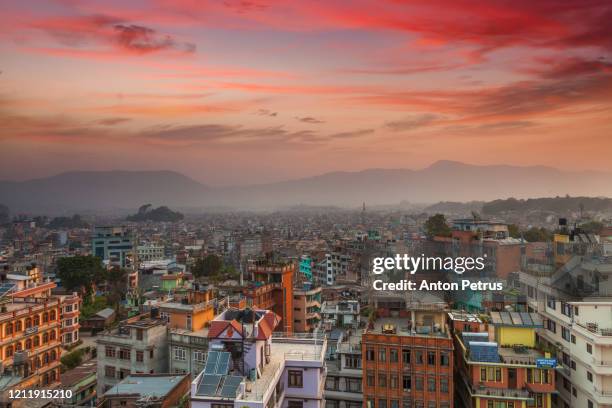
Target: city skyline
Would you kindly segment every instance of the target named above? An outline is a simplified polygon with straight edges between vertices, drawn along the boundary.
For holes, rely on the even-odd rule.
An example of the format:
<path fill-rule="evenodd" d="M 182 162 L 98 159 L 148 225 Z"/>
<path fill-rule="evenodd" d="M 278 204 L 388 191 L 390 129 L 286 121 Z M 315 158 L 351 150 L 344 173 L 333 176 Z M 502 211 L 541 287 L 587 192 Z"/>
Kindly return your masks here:
<path fill-rule="evenodd" d="M 110 2 L 25 2 L 3 1 L 0 40 L 0 119 L 4 125 L 0 141 L 4 156 L 0 166 L 0 180 L 25 180 L 75 170 L 175 170 L 208 185 L 244 185 L 300 178 L 336 171 L 357 171 L 370 168 L 423 168 L 441 159 L 477 164 L 542 165 L 571 170 L 612 170 L 608 156 L 612 148 L 610 114 L 612 95 L 612 31 L 607 23 L 612 15 L 612 6 L 606 1 L 580 2 L 481 2 L 417 1 L 404 4 L 397 2 L 326 2 L 325 7 L 307 2 L 284 4 L 256 1 L 197 2 L 160 0 L 145 4 Z"/>

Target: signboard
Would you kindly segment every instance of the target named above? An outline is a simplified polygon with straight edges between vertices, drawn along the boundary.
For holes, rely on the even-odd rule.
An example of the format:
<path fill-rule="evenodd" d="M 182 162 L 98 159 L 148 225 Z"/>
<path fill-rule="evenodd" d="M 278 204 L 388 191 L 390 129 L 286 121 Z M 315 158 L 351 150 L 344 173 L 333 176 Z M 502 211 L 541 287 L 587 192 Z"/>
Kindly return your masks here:
<path fill-rule="evenodd" d="M 538 358 L 540 359 L 536 359 L 536 366 L 539 368 L 555 368 L 557 365 L 557 359 L 555 358 Z"/>

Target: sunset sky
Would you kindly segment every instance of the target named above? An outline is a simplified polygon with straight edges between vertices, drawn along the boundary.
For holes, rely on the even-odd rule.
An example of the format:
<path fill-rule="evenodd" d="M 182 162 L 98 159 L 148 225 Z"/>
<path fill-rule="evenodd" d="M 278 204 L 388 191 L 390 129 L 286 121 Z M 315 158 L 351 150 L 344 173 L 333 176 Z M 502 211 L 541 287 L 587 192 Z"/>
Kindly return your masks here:
<path fill-rule="evenodd" d="M 58 0 L 54 2 L 0 1 L 0 179 L 17 180 L 47 176 L 70 170 L 173 169 L 209 185 L 251 184 L 315 175 L 330 171 L 375 168 L 421 168 L 443 158 L 477 164 L 547 165 L 564 169 L 612 170 L 612 3 L 608 0 L 530 0 L 496 1 L 437 0 L 403 1 L 303 1 L 215 0 L 95 1 Z"/>

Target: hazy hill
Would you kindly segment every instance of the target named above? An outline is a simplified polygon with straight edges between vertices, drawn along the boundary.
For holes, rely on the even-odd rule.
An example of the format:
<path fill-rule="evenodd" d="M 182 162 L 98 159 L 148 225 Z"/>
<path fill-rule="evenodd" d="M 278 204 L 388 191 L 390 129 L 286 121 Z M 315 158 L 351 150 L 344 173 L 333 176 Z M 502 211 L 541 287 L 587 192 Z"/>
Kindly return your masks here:
<path fill-rule="evenodd" d="M 373 169 L 356 172 L 335 172 L 312 177 L 275 183 L 226 188 L 209 188 L 181 174 L 169 171 L 139 172 L 120 171 L 98 172 L 71 172 L 52 177 L 22 182 L 0 182 L 0 203 L 7 205 L 13 214 L 22 212 L 45 213 L 80 210 L 136 209 L 144 202 L 176 208 L 187 207 L 196 208 L 229 206 L 242 209 L 273 208 L 297 205 L 316 206 L 341 206 L 360 207 L 363 201 L 368 205 L 380 205 L 406 201 L 416 203 L 433 203 L 441 201 L 467 202 L 476 200 L 487 201 L 511 197 L 520 198 L 552 196 L 612 196 L 612 174 L 600 172 L 564 172 L 550 167 L 484 166 L 477 166 L 442 160 L 422 170 L 396 169 Z"/>

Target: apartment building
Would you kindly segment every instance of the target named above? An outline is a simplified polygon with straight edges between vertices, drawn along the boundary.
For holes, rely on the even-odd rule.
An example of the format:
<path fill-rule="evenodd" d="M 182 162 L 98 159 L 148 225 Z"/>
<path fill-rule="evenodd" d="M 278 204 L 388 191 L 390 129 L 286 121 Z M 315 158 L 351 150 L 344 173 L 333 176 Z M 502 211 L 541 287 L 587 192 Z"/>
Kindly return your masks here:
<path fill-rule="evenodd" d="M 556 362 L 549 353 L 540 349 L 541 345 L 536 342 L 536 329 L 542 328 L 542 319 L 535 313 L 501 312 L 491 312 L 487 323 L 483 323 L 479 317 L 470 314 L 454 312 L 448 314 L 454 336 L 456 357 L 455 362 L 456 391 L 459 399 L 466 408 L 518 408 L 527 407 L 550 408 L 555 390 L 555 372 Z"/>
<path fill-rule="evenodd" d="M 341 252 L 339 248 L 339 249 L 325 254 L 325 259 L 315 265 L 315 279 L 320 284 L 330 286 L 336 285 L 339 278 L 341 279 L 347 277 L 352 260 L 351 256 L 345 253 Z"/>
<path fill-rule="evenodd" d="M 322 324 L 323 328 L 328 331 L 332 330 L 334 328 L 352 328 L 356 329 L 359 325 L 360 321 L 360 303 L 356 300 L 332 300 L 328 301 L 324 301 L 321 308 Z"/>
<path fill-rule="evenodd" d="M 64 295 L 60 296 L 62 303 L 60 318 L 61 320 L 61 339 L 63 347 L 70 347 L 79 341 L 80 316 L 80 312 L 82 301 L 79 295 L 75 292 L 69 295 Z"/>
<path fill-rule="evenodd" d="M 36 387 L 53 387 L 60 381 L 60 361 L 62 341 L 60 331 L 62 302 L 61 298 L 51 296 L 51 290 L 55 287 L 55 283 L 50 282 L 30 285 L 27 289 L 16 290 L 16 283 L 6 279 L 6 275 L 2 275 L 0 287 L 0 356 L 2 369 L 0 373 L 0 403 L 13 403 L 13 406 L 20 406 L 25 401 L 8 401 L 8 391 Z"/>
<path fill-rule="evenodd" d="M 243 291 L 249 305 L 256 308 L 270 310 L 280 316 L 281 320 L 281 324 L 275 330 L 291 333 L 294 329 L 293 306 L 294 299 L 293 292 L 293 283 L 295 272 L 295 265 L 290 262 L 285 263 L 275 262 L 271 262 L 264 259 L 256 261 L 250 261 L 248 265 L 247 270 L 253 284 L 248 287 Z"/>
<path fill-rule="evenodd" d="M 121 322 L 117 328 L 98 334 L 96 342 L 97 346 L 97 367 L 98 385 L 97 389 L 98 395 L 102 395 L 113 386 L 130 375 L 143 373 L 152 374 L 167 373 L 168 368 L 167 343 L 167 329 L 164 321 L 152 318 L 148 315 L 139 315 Z"/>
<path fill-rule="evenodd" d="M 363 405 L 363 391 L 362 384 L 363 380 L 362 361 L 361 332 L 346 331 L 338 338 L 337 343 L 334 348 L 335 352 L 329 356 L 327 363 L 327 375 L 324 394 L 325 400 L 325 408 L 361 408 Z M 332 340 L 328 339 L 328 346 Z"/>
<path fill-rule="evenodd" d="M 443 303 L 432 303 L 410 302 L 405 309 L 398 312 L 392 312 L 387 309 L 377 308 L 378 316 L 370 320 L 362 336 L 363 395 L 365 408 L 450 408 L 454 406 L 453 357 L 453 341 L 446 323 L 447 306 Z"/>
<path fill-rule="evenodd" d="M 561 269 L 545 268 L 541 265 L 528 265 L 519 275 L 520 287 L 527 297 L 527 303 L 529 310 L 537 312 L 544 321 L 543 328 L 538 331 L 538 340 L 555 352 L 559 366 L 556 387 L 558 395 L 553 398 L 553 406 L 559 408 L 579 407 L 596 408 L 612 406 L 612 335 L 612 297 L 606 286 L 612 270 L 612 259 L 585 257 L 581 256 L 577 259 L 572 257 Z M 597 283 L 598 278 L 603 282 L 601 288 Z M 596 272 L 592 265 L 597 265 Z"/>
<path fill-rule="evenodd" d="M 159 261 L 165 259 L 165 247 L 151 243 L 145 243 L 147 244 L 138 245 L 136 249 L 137 256 L 138 262 L 142 262 Z"/>
<path fill-rule="evenodd" d="M 209 351 L 205 368 L 194 380 L 191 385 L 191 407 L 196 408 L 234 407 L 267 408 L 321 408 L 324 403 L 323 394 L 326 372 L 324 353 L 326 342 L 325 336 L 310 334 L 292 335 L 285 333 L 272 334 L 280 322 L 278 315 L 271 311 L 242 309 L 228 309 L 216 318 L 211 324 L 209 330 Z"/>
<path fill-rule="evenodd" d="M 294 289 L 293 294 L 293 326 L 295 332 L 313 332 L 318 326 L 321 320 L 321 287 L 313 287 L 308 283 Z"/>

